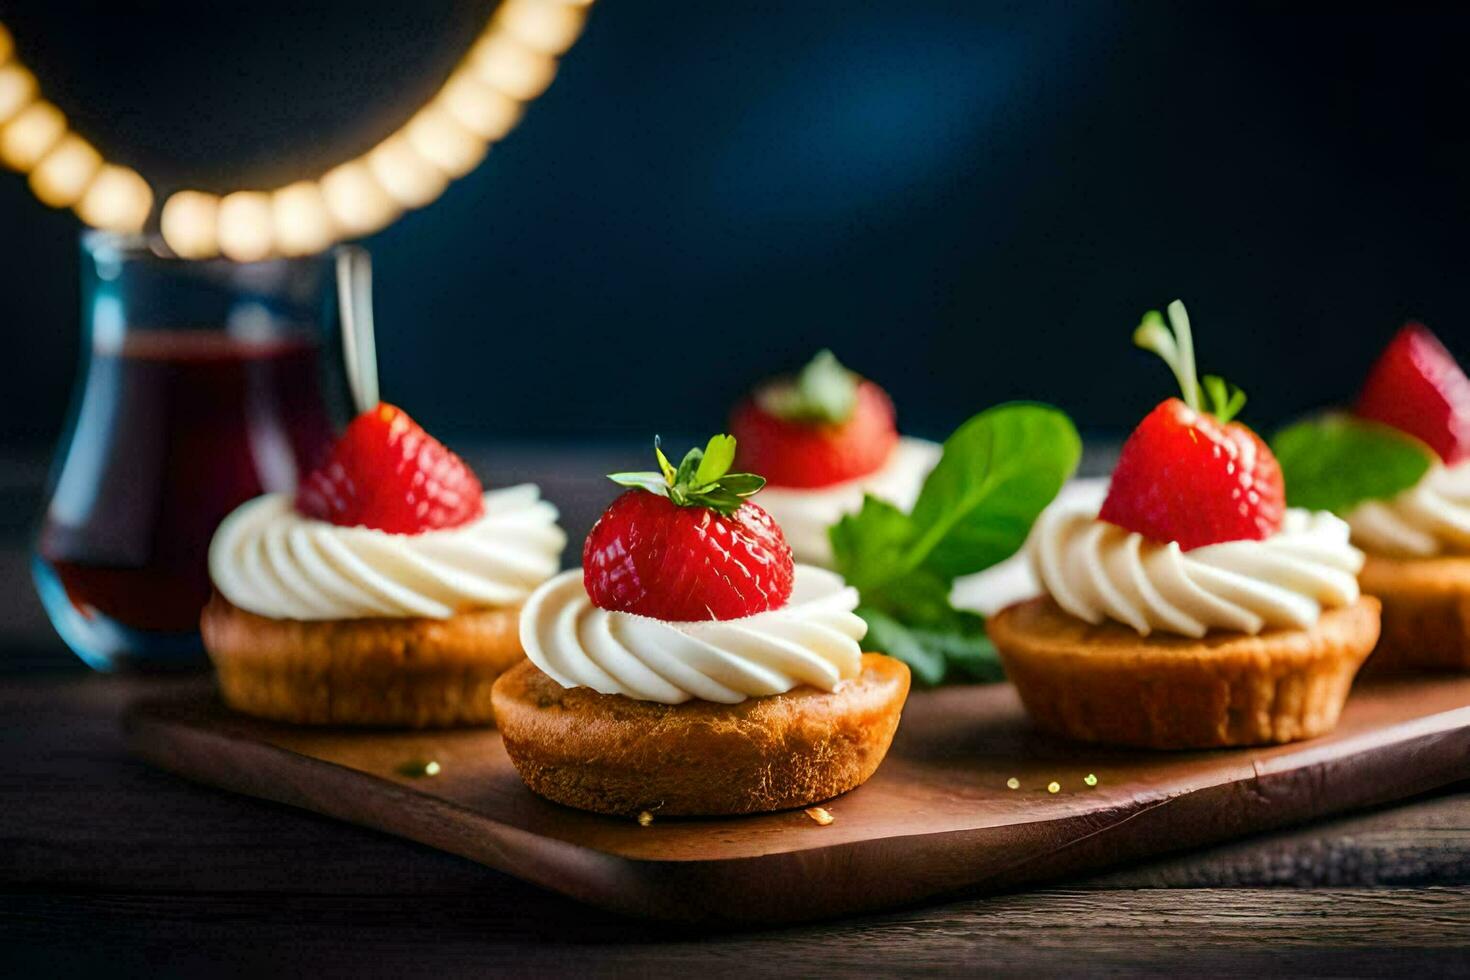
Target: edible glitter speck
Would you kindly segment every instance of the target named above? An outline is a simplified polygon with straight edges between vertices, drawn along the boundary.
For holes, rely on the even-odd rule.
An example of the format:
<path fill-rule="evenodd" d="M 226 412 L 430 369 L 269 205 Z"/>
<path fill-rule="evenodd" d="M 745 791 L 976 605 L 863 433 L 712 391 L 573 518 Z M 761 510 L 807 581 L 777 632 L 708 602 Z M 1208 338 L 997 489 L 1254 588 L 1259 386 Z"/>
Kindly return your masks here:
<path fill-rule="evenodd" d="M 1084 778 L 1084 783 L 1090 787 L 1095 787 L 1098 783 L 1098 778 L 1095 774 L 1089 773 Z"/>
<path fill-rule="evenodd" d="M 645 810 L 637 814 L 637 821 L 640 826 L 647 827 L 653 823 L 654 819 L 652 812 Z"/>
<path fill-rule="evenodd" d="M 406 762 L 400 765 L 397 770 L 400 775 L 414 778 L 431 777 L 437 775 L 441 772 L 441 766 L 437 761 L 417 759 Z"/>
<path fill-rule="evenodd" d="M 1047 789 L 1049 793 L 1054 794 L 1059 793 L 1061 787 L 1059 783 L 1055 781 L 1053 781 L 1048 784 Z"/>
<path fill-rule="evenodd" d="M 1015 790 L 1019 789 L 1021 785 L 1019 779 L 1015 777 L 1011 777 L 1005 782 L 1008 789 Z"/>

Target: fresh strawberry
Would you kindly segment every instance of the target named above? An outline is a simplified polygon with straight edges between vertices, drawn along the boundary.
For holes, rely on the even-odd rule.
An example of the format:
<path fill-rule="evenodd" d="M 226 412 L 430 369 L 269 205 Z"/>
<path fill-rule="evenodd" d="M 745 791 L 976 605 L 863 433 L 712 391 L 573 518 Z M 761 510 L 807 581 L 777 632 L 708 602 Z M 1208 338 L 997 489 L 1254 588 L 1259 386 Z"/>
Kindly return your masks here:
<path fill-rule="evenodd" d="M 1148 414 L 1125 442 L 1099 517 L 1155 541 L 1176 542 L 1185 550 L 1228 541 L 1265 539 L 1280 530 L 1285 511 L 1284 484 L 1278 462 L 1264 441 L 1242 423 L 1229 421 L 1244 404 L 1245 394 L 1216 377 L 1204 377 L 1203 392 L 1197 379 L 1188 320 L 1183 305 L 1176 300 L 1168 310 L 1174 333 L 1170 334 L 1158 312 L 1149 313 L 1134 335 L 1135 343 L 1162 356 L 1177 376 L 1185 399 L 1169 398 Z M 1201 406 L 1205 398 L 1212 404 L 1208 413 Z"/>
<path fill-rule="evenodd" d="M 826 486 L 864 476 L 884 466 L 898 441 L 893 403 L 877 384 L 857 377 L 840 365 L 829 351 L 820 352 L 795 378 L 769 383 L 735 408 L 730 427 L 740 446 L 740 466 L 764 474 L 773 486 L 809 488 Z"/>
<path fill-rule="evenodd" d="M 297 491 L 295 505 L 298 513 L 344 526 L 361 526 L 405 535 L 460 526 L 483 515 L 482 484 L 460 458 L 428 434 L 400 408 L 384 403 L 352 420 L 324 463 L 306 477 Z"/>
<path fill-rule="evenodd" d="M 795 565 L 780 527 L 763 509 L 745 499 L 765 483 L 753 474 L 726 472 L 734 458 L 735 440 L 728 436 L 715 436 L 704 451 L 692 449 L 676 470 L 656 447 L 661 472 L 612 474 L 614 481 L 632 488 L 614 500 L 589 533 L 583 549 L 584 586 L 596 607 L 672 621 L 730 620 L 780 607 L 790 598 Z"/>
<path fill-rule="evenodd" d="M 1447 463 L 1455 463 L 1470 457 L 1470 380 L 1441 342 L 1422 324 L 1410 322 L 1400 329 L 1372 367 L 1355 409 L 1358 416 L 1387 424 L 1426 443 Z"/>

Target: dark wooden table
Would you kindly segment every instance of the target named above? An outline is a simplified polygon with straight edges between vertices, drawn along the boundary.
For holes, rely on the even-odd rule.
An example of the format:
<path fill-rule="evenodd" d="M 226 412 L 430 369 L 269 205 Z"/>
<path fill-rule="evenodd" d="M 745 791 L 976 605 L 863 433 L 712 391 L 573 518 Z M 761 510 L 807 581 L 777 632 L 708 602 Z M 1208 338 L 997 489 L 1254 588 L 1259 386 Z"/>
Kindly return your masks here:
<path fill-rule="evenodd" d="M 41 466 L 30 458 L 0 461 L 0 973 L 17 976 L 86 973 L 173 975 L 342 973 L 397 976 L 475 973 L 765 973 L 785 975 L 976 971 L 1062 973 L 1121 971 L 1180 973 L 1470 974 L 1470 784 L 1408 803 L 1020 894 L 974 896 L 847 921 L 752 933 L 699 934 L 625 920 L 558 898 L 482 867 L 417 845 L 284 807 L 195 786 L 129 759 L 119 738 L 118 715 L 135 697 L 208 684 L 207 677 L 110 677 L 84 671 L 54 638 L 33 596 L 25 563 L 24 534 L 35 509 Z M 502 484 L 533 475 L 563 508 L 575 541 L 609 495 L 598 475 L 627 457 L 506 450 L 477 455 L 477 467 Z"/>

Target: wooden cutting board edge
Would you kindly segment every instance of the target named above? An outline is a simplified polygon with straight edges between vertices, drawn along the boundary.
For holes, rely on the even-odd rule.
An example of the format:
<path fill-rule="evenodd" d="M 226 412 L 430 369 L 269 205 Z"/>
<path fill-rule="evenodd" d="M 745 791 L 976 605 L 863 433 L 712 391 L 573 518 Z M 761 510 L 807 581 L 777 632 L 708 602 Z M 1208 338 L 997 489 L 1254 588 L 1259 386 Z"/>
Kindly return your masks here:
<path fill-rule="evenodd" d="M 1070 876 L 1132 860 L 1172 853 L 1418 794 L 1470 777 L 1470 707 L 1452 709 L 1363 735 L 1363 749 L 1344 760 L 1341 750 L 1319 753 L 1311 747 L 1255 765 L 1254 777 L 1089 813 L 1005 826 L 899 836 L 709 861 L 634 859 L 535 834 L 418 790 L 258 740 L 234 738 L 152 710 L 146 702 L 128 712 L 123 722 L 130 747 L 143 760 L 194 781 L 316 812 L 444 850 L 587 903 L 630 915 L 687 923 L 742 925 L 771 924 L 831 918 L 962 892 L 990 892 Z"/>

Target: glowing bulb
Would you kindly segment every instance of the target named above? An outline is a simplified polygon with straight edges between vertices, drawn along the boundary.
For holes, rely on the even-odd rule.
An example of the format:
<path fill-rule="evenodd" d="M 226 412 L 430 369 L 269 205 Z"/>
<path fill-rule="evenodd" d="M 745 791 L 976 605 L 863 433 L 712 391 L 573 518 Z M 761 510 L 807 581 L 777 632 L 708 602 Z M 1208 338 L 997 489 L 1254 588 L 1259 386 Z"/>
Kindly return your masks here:
<path fill-rule="evenodd" d="M 9 121 L 37 97 L 38 87 L 33 75 L 18 64 L 0 65 L 0 126 Z"/>
<path fill-rule="evenodd" d="M 377 180 L 365 162 L 359 159 L 341 165 L 324 175 L 320 181 L 326 207 L 336 225 L 349 236 L 367 235 L 385 226 L 400 213 L 400 208 Z"/>
<path fill-rule="evenodd" d="M 373 149 L 366 158 L 373 175 L 394 201 L 406 208 L 416 208 L 428 204 L 442 193 L 447 183 L 446 174 L 417 153 L 404 134 L 395 134 Z"/>
<path fill-rule="evenodd" d="M 532 99 L 544 92 L 555 76 L 557 64 L 554 58 L 536 51 L 506 36 L 491 33 L 478 41 L 472 49 L 468 58 L 468 65 L 481 81 L 522 102 Z"/>
<path fill-rule="evenodd" d="M 0 130 L 0 162 L 18 171 L 29 172 L 61 138 L 67 130 L 65 116 L 50 102 L 36 101 L 24 108 Z"/>
<path fill-rule="evenodd" d="M 533 50 L 552 55 L 561 55 L 575 42 L 583 27 L 586 16 L 584 9 L 560 3 L 550 3 L 545 0 L 506 0 L 496 13 L 497 24 L 518 41 Z"/>
<path fill-rule="evenodd" d="M 272 207 L 277 248 L 285 255 L 308 255 L 321 251 L 331 244 L 334 230 L 320 187 L 315 181 L 299 181 L 273 192 Z"/>
<path fill-rule="evenodd" d="M 457 122 L 485 141 L 494 142 L 504 137 L 518 123 L 523 111 L 521 103 L 502 92 L 485 84 L 468 72 L 460 71 L 454 74 L 446 84 L 438 99 Z"/>
<path fill-rule="evenodd" d="M 173 252 L 183 258 L 198 259 L 215 257 L 219 252 L 218 223 L 219 199 L 216 195 L 187 190 L 175 193 L 164 204 L 160 219 L 160 229 L 165 242 Z"/>
<path fill-rule="evenodd" d="M 102 164 L 101 155 L 86 141 L 73 133 L 66 133 L 36 166 L 29 176 L 30 187 L 39 200 L 51 207 L 68 207 L 79 201 Z"/>
<path fill-rule="evenodd" d="M 218 214 L 218 233 L 220 250 L 226 257 L 239 262 L 259 261 L 269 256 L 274 248 L 273 220 L 270 196 L 264 192 L 252 191 L 237 191 L 220 199 Z"/>
<path fill-rule="evenodd" d="M 460 123 L 438 99 L 412 118 L 404 130 L 404 135 L 415 152 L 450 177 L 460 177 L 472 170 L 484 157 L 487 149 L 484 140 Z"/>
<path fill-rule="evenodd" d="M 74 209 L 80 218 L 91 226 L 117 232 L 135 232 L 142 229 L 152 208 L 153 193 L 146 181 L 135 171 L 130 168 L 112 164 L 103 164 Z"/>
<path fill-rule="evenodd" d="M 13 37 L 3 24 L 0 24 L 0 65 L 4 64 L 10 59 L 14 52 L 14 48 Z"/>

